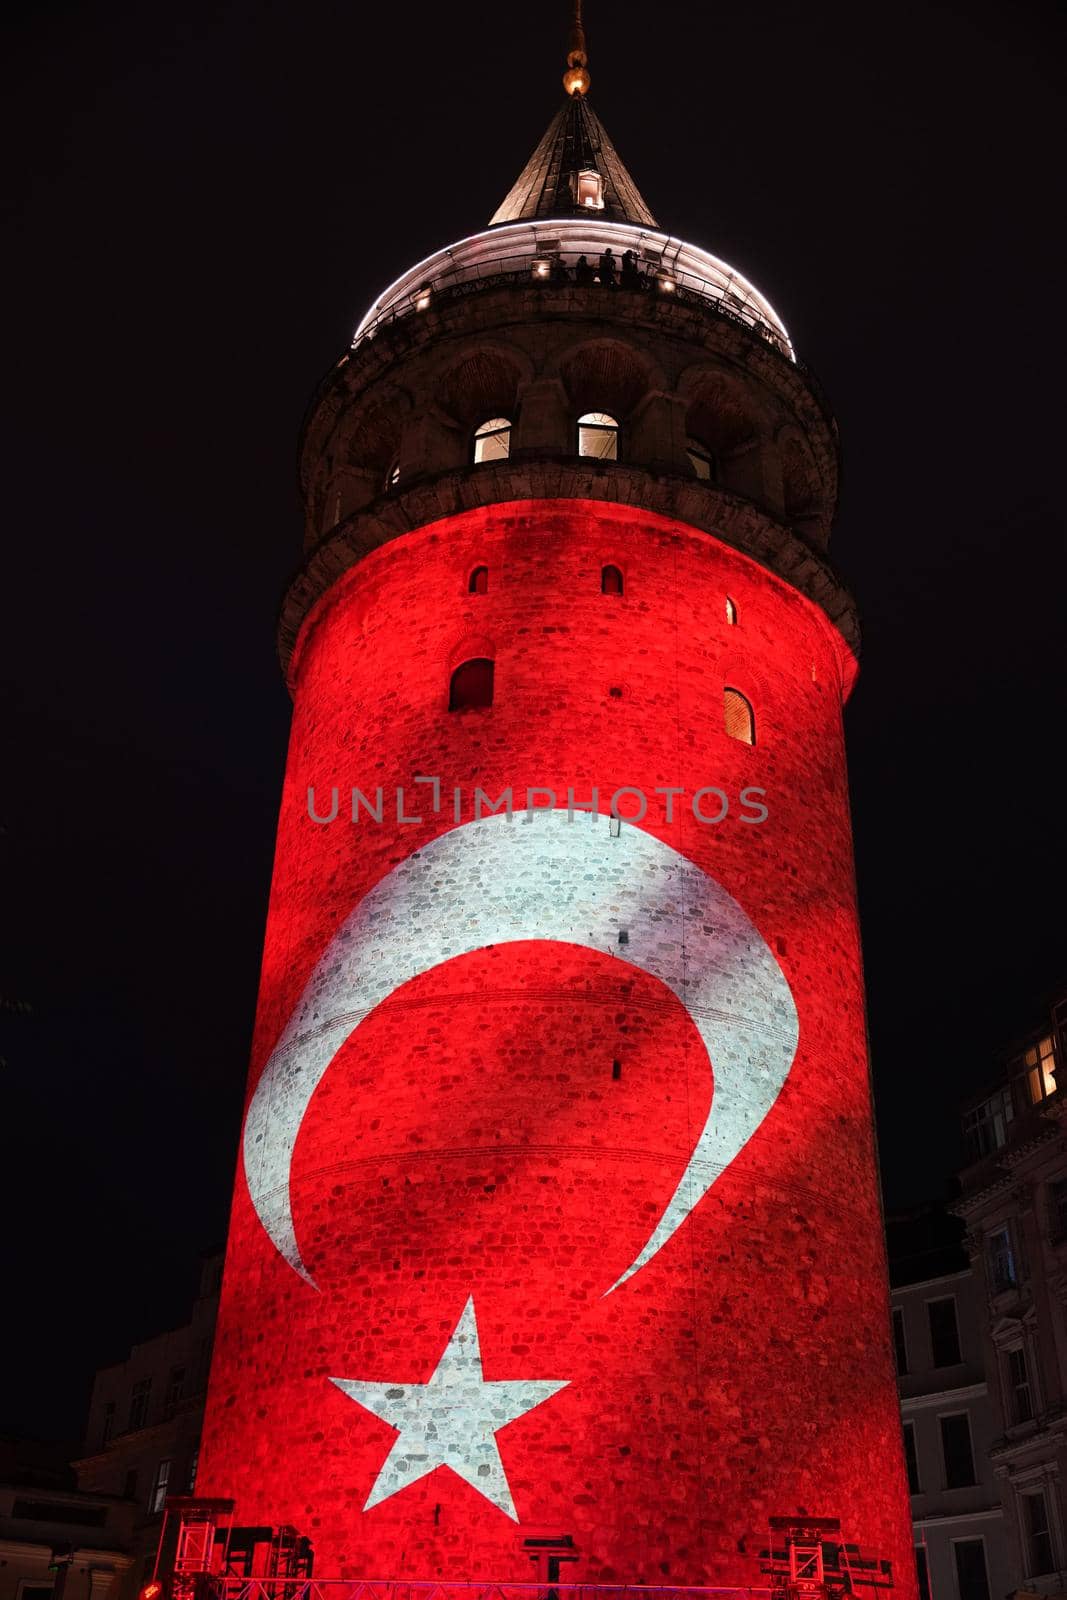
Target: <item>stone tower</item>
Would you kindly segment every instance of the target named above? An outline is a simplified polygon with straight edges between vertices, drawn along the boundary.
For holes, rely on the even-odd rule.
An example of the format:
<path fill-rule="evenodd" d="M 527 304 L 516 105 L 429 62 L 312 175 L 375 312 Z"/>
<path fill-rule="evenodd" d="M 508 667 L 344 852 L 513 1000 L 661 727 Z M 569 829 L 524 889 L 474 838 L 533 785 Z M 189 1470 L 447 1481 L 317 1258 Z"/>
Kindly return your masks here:
<path fill-rule="evenodd" d="M 856 613 L 825 558 L 837 495 L 838 435 L 825 401 L 770 303 L 723 261 L 661 230 L 589 104 L 584 39 L 572 37 L 563 105 L 488 228 L 426 258 L 378 297 L 314 399 L 304 430 L 305 562 L 283 603 L 279 642 L 295 705 L 198 1494 L 234 1496 L 242 1524 L 292 1524 L 315 1541 L 317 1576 L 530 1580 L 529 1537 L 571 1537 L 576 1580 L 691 1586 L 759 1584 L 756 1556 L 769 1516 L 826 1515 L 893 1564 L 911 1593 L 911 1534 L 889 1334 L 842 723 L 856 664 Z"/>

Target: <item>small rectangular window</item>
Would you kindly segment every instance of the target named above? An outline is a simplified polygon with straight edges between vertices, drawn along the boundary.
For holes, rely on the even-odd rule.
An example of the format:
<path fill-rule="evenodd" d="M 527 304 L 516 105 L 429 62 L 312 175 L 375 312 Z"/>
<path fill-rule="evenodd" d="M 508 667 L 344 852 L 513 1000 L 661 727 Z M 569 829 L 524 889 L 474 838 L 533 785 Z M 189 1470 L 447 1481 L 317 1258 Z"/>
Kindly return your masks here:
<path fill-rule="evenodd" d="M 954 1556 L 959 1600 L 989 1600 L 989 1589 L 984 1546 L 984 1540 L 978 1538 L 953 1541 Z"/>
<path fill-rule="evenodd" d="M 917 1546 L 915 1550 L 915 1556 L 918 1584 L 919 1600 L 931 1600 L 926 1546 Z"/>
<path fill-rule="evenodd" d="M 949 1489 L 973 1486 L 975 1482 L 974 1464 L 969 1419 L 966 1413 L 956 1413 L 939 1417 L 945 1473 L 945 1487 Z"/>
<path fill-rule="evenodd" d="M 1021 1346 L 1010 1350 L 1006 1354 L 1009 1408 L 1012 1421 L 1017 1424 L 1028 1422 L 1033 1418 L 1033 1399 L 1027 1360 L 1025 1351 Z"/>
<path fill-rule="evenodd" d="M 146 1378 L 135 1383 L 132 1387 L 128 1427 L 132 1431 L 145 1426 L 147 1420 L 152 1378 Z"/>
<path fill-rule="evenodd" d="M 909 1371 L 904 1312 L 902 1307 L 893 1307 L 892 1316 L 896 1369 L 898 1376 L 906 1375 Z"/>
<path fill-rule="evenodd" d="M 1018 1279 L 1010 1229 L 1003 1227 L 991 1233 L 988 1238 L 988 1252 L 991 1282 L 994 1293 L 1000 1293 L 1017 1286 Z"/>
<path fill-rule="evenodd" d="M 910 1495 L 916 1495 L 922 1492 L 918 1464 L 915 1430 L 915 1423 L 908 1421 L 903 1423 L 905 1454 L 909 1491 Z"/>
<path fill-rule="evenodd" d="M 1049 1184 L 1048 1201 L 1048 1220 L 1050 1237 L 1055 1243 L 1067 1237 L 1067 1180 L 1057 1180 Z"/>
<path fill-rule="evenodd" d="M 171 1369 L 164 1405 L 165 1416 L 171 1416 L 183 1397 L 186 1374 L 185 1366 L 176 1366 Z"/>
<path fill-rule="evenodd" d="M 105 1406 L 101 1444 L 106 1445 L 111 1439 L 114 1432 L 116 1405 L 114 1401 L 109 1401 Z"/>
<path fill-rule="evenodd" d="M 158 1463 L 149 1504 L 150 1514 L 157 1514 L 162 1512 L 166 1498 L 170 1474 L 171 1464 L 170 1459 L 162 1459 Z"/>
<path fill-rule="evenodd" d="M 1055 1570 L 1055 1565 L 1047 1504 L 1044 1492 L 1040 1490 L 1022 1495 L 1024 1523 L 1028 1546 L 1029 1576 L 1039 1576 L 1049 1574 Z"/>
<path fill-rule="evenodd" d="M 955 1297 L 945 1297 L 927 1302 L 933 1364 L 936 1368 L 959 1364 L 961 1358 Z"/>

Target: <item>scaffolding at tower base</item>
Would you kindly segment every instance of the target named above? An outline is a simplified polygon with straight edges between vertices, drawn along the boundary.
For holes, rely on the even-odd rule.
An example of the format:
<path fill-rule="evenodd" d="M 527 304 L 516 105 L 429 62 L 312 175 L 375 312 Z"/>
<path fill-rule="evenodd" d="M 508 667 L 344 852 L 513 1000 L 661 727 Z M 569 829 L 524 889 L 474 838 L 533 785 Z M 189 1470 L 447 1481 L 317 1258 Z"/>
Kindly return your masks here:
<path fill-rule="evenodd" d="M 696 1586 L 607 1582 L 560 1582 L 560 1566 L 580 1557 L 570 1534 L 524 1538 L 520 1546 L 539 1567 L 539 1582 L 315 1577 L 312 1542 L 292 1526 L 235 1526 L 233 1500 L 175 1496 L 167 1498 L 152 1581 L 142 1590 L 140 1600 L 848 1600 L 859 1588 L 892 1589 L 891 1562 L 862 1554 L 857 1545 L 842 1542 L 837 1518 L 770 1518 L 771 1546 L 759 1551 L 760 1571 L 771 1579 L 767 1586 Z"/>

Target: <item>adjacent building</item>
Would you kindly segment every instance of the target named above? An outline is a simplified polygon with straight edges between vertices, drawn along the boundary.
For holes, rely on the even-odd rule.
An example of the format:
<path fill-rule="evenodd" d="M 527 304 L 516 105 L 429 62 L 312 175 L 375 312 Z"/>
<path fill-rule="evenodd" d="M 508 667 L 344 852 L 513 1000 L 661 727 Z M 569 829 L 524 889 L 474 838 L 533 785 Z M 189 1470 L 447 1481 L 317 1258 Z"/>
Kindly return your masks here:
<path fill-rule="evenodd" d="M 998 1428 L 985 1368 L 984 1311 L 980 1286 L 963 1247 L 963 1226 L 940 1207 L 928 1206 L 888 1217 L 893 1329 L 921 1600 L 984 1600 L 1004 1596 L 1018 1585 L 990 1454 Z"/>
<path fill-rule="evenodd" d="M 126 1509 L 125 1530 L 130 1576 L 123 1593 L 135 1592 L 152 1569 L 167 1495 L 191 1493 L 195 1485 L 204 1405 L 218 1303 L 222 1258 L 216 1253 L 203 1260 L 197 1297 L 188 1323 L 133 1346 L 125 1361 L 100 1369 L 95 1378 L 83 1450 L 74 1466 L 79 1490 L 119 1501 Z"/>
<path fill-rule="evenodd" d="M 968 1164 L 960 1174 L 960 1196 L 953 1208 L 966 1225 L 965 1244 L 983 1317 L 984 1362 L 994 1430 L 989 1449 L 1018 1588 L 1048 1595 L 1067 1590 L 1067 1124 L 1067 991 L 1056 998 L 1034 1027 L 1006 1052 L 997 1078 L 965 1106 L 964 1131 Z"/>
<path fill-rule="evenodd" d="M 69 1448 L 4 1439 L 0 1441 L 0 1600 L 49 1600 L 62 1594 L 65 1600 L 115 1600 L 124 1590 L 134 1562 L 130 1552 L 133 1518 L 133 1506 L 116 1495 L 79 1493 L 69 1462 Z"/>

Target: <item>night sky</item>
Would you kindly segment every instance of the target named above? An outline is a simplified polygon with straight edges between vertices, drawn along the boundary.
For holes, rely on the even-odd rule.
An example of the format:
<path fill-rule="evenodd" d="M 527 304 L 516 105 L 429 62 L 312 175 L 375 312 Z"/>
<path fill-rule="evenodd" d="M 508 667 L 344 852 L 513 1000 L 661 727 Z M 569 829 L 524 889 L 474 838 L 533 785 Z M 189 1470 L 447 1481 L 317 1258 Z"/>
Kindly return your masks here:
<path fill-rule="evenodd" d="M 289 712 L 272 640 L 276 606 L 301 549 L 294 452 L 304 405 L 373 295 L 416 258 L 485 224 L 557 108 L 566 39 L 566 5 L 245 3 L 80 8 L 42 1 L 20 20 L 7 77 L 8 292 L 2 812 L 2 1191 L 6 1357 L 0 1369 L 0 1429 L 78 1438 L 93 1368 L 184 1316 L 199 1251 L 223 1240 L 235 1159 Z M 857 595 L 865 626 L 864 667 L 847 719 L 882 1162 L 892 1205 L 941 1194 L 958 1156 L 956 1107 L 1066 972 L 1064 810 L 1062 283 L 1053 245 L 1060 189 L 1056 22 L 1052 5 L 618 4 L 587 0 L 593 103 L 662 225 L 728 259 L 767 293 L 832 399 L 842 430 L 846 472 L 832 558 Z"/>

